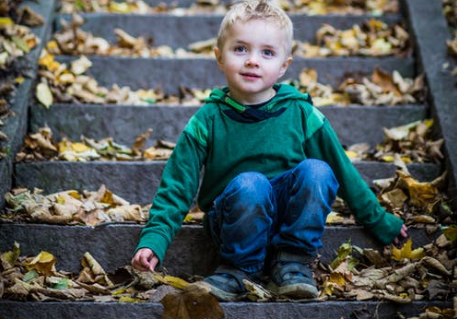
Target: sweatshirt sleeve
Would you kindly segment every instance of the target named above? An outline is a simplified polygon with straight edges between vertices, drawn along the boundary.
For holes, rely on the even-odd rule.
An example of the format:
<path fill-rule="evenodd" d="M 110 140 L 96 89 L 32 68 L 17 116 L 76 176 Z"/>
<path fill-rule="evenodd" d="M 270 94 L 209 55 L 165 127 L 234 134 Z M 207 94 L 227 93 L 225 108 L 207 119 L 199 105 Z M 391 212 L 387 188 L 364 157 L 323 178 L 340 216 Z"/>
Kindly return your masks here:
<path fill-rule="evenodd" d="M 139 243 L 137 246 L 136 251 L 142 248 L 149 248 L 155 253 L 161 263 L 162 263 L 166 252 L 176 233 L 180 228 L 184 219 L 188 212 L 198 190 L 200 174 L 206 153 L 204 127 L 193 117 L 189 122 L 178 140 L 175 148 L 164 169 L 159 187 L 155 196 L 151 207 L 149 219 L 141 233 Z"/>
<path fill-rule="evenodd" d="M 386 211 L 380 204 L 374 193 L 368 186 L 350 160 L 347 156 L 328 120 L 321 113 L 321 112 L 313 107 L 313 109 L 307 119 L 307 126 L 311 128 L 310 133 L 305 142 L 305 150 L 308 157 L 320 159 L 328 163 L 331 167 L 340 185 L 340 194 L 347 203 L 358 222 L 362 225 L 384 244 L 389 244 L 399 235 L 403 222 L 401 219 Z"/>

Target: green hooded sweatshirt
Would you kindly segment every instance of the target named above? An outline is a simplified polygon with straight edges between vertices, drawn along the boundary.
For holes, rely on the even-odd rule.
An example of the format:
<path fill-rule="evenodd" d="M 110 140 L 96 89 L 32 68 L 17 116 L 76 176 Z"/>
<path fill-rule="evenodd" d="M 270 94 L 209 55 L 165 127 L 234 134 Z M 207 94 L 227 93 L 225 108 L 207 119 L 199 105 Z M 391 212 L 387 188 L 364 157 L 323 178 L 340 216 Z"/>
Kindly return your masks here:
<path fill-rule="evenodd" d="M 274 86 L 277 92 L 274 98 L 261 106 L 243 106 L 230 99 L 227 88 L 213 90 L 206 102 L 190 119 L 179 139 L 175 149 L 167 163 L 163 173 L 161 183 L 153 201 L 148 222 L 142 231 L 137 250 L 141 248 L 150 248 L 162 262 L 167 249 L 189 210 L 198 191 L 198 205 L 202 211 L 208 212 L 214 200 L 232 179 L 242 172 L 253 171 L 259 172 L 270 178 L 294 167 L 306 158 L 320 159 L 328 163 L 332 169 L 340 185 L 339 194 L 347 203 L 359 223 L 363 225 L 378 239 L 385 244 L 391 243 L 398 234 L 404 222 L 381 207 L 375 195 L 362 178 L 347 156 L 329 122 L 319 110 L 313 106 L 309 94 L 303 94 L 290 85 L 279 84 Z M 200 176 L 204 168 L 204 173 L 200 186 Z"/>

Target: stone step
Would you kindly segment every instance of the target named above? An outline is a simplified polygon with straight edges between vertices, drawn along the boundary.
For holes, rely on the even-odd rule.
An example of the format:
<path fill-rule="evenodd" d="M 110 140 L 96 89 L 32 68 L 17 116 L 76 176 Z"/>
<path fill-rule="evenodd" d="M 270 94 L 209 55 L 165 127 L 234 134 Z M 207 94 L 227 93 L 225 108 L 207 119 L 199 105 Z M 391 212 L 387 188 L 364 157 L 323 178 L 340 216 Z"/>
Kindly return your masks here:
<path fill-rule="evenodd" d="M 90 13 L 80 14 L 85 22 L 81 29 L 98 37 L 102 37 L 111 43 L 116 43 L 117 37 L 114 32 L 114 28 L 120 28 L 135 37 L 141 36 L 147 39 L 152 37 L 154 46 L 167 45 L 173 48 L 187 48 L 189 44 L 213 38 L 217 35 L 223 15 L 208 14 L 180 16 L 165 14 L 150 14 L 146 15 L 128 14 Z M 316 31 L 324 24 L 328 24 L 337 29 L 348 29 L 374 18 L 372 15 L 309 16 L 302 14 L 289 14 L 294 24 L 294 36 L 297 41 L 316 42 Z M 401 14 L 390 14 L 377 17 L 375 18 L 389 25 L 403 22 Z M 55 30 L 58 31 L 61 27 L 61 21 L 71 21 L 71 15 L 61 14 L 56 17 Z"/>
<path fill-rule="evenodd" d="M 84 253 L 89 252 L 100 264 L 106 272 L 112 273 L 118 268 L 129 265 L 139 238 L 139 234 L 143 226 L 135 224 L 107 224 L 95 227 L 81 226 L 62 226 L 58 225 L 3 223 L 0 227 L 0 252 L 11 250 L 15 242 L 20 243 L 21 255 L 26 256 L 34 256 L 43 250 L 52 254 L 57 258 L 56 269 L 79 273 Z M 210 240 L 202 226 L 192 225 L 185 225 L 178 232 L 166 254 L 163 265 L 169 274 L 178 276 L 197 275 L 205 276 L 211 274 L 217 266 L 219 259 L 217 250 Z M 351 244 L 363 248 L 373 248 L 382 252 L 383 246 L 368 232 L 360 226 L 327 226 L 322 239 L 323 247 L 319 249 L 320 260 L 325 263 L 330 263 L 335 257 L 339 247 L 350 240 Z M 439 231 L 431 235 L 426 232 L 424 228 L 416 228 L 410 227 L 408 233 L 412 240 L 413 248 L 425 246 L 438 236 Z"/>
<path fill-rule="evenodd" d="M 191 88 L 206 89 L 225 85 L 225 78 L 218 68 L 214 59 L 210 58 L 189 58 L 177 59 L 161 57 L 152 59 L 147 58 L 112 57 L 90 56 L 93 66 L 85 73 L 97 79 L 99 85 L 110 87 L 114 84 L 121 86 L 128 86 L 133 89 L 151 89 L 160 88 L 167 94 L 177 94 L 180 86 Z M 337 88 L 349 76 L 371 76 L 376 67 L 379 67 L 390 74 L 396 69 L 403 77 L 413 77 L 417 75 L 415 69 L 415 60 L 411 57 L 387 57 L 383 58 L 359 57 L 332 57 L 330 58 L 295 58 L 282 80 L 297 79 L 303 69 L 314 68 L 318 74 L 318 82 Z M 57 61 L 70 64 L 76 57 L 58 56 Z"/>
<path fill-rule="evenodd" d="M 452 302 L 427 302 L 421 301 L 410 304 L 395 304 L 390 302 L 368 301 L 338 301 L 320 302 L 312 301 L 307 303 L 278 302 L 270 303 L 238 302 L 227 302 L 221 303 L 226 319 L 276 319 L 309 318 L 320 319 L 363 318 L 389 319 L 398 318 L 399 312 L 406 317 L 418 316 L 427 308 L 435 306 L 441 309 L 452 308 Z M 68 302 L 17 302 L 0 300 L 0 317 L 7 319 L 19 318 L 38 319 L 60 319 L 64 318 L 81 319 L 91 318 L 104 319 L 129 319 L 133 316 L 137 319 L 155 319 L 162 318 L 163 306 L 159 303 L 126 303 Z"/>
<path fill-rule="evenodd" d="M 15 155 L 19 150 L 23 142 L 23 139 L 27 131 L 27 110 L 32 92 L 33 85 L 37 67 L 36 62 L 47 38 L 48 38 L 51 31 L 50 25 L 51 25 L 49 17 L 51 17 L 55 9 L 55 0 L 38 2 L 27 1 L 23 4 L 28 6 L 36 13 L 40 15 L 44 18 L 44 24 L 30 29 L 38 39 L 37 46 L 21 59 L 21 65 L 25 65 L 28 75 L 24 80 L 15 90 L 14 97 L 11 108 L 11 113 L 8 117 L 2 118 L 3 124 L 0 130 L 8 136 L 8 140 L 0 142 L 0 146 L 6 150 L 6 157 L 0 160 L 0 210 L 4 205 L 4 194 L 10 190 L 12 183 L 13 163 Z"/>
<path fill-rule="evenodd" d="M 155 145 L 157 140 L 163 140 L 176 142 L 190 117 L 198 110 L 200 106 L 158 105 L 144 106 L 122 105 L 54 104 L 49 110 L 37 104 L 31 108 L 29 120 L 29 131 L 34 132 L 46 125 L 52 129 L 54 140 L 59 140 L 65 137 L 75 141 L 80 139 L 82 134 L 87 137 L 99 140 L 108 137 L 113 137 L 116 142 L 126 145 L 131 145 L 137 136 L 152 127 L 153 131 L 145 146 Z M 342 144 L 347 146 L 357 143 L 368 143 L 372 148 L 385 140 L 383 128 L 390 128 L 425 119 L 428 114 L 428 106 L 424 104 L 414 105 L 380 106 L 366 106 L 354 105 L 345 107 L 337 106 L 327 106 L 319 108 L 332 124 Z"/>
<path fill-rule="evenodd" d="M 16 163 L 14 169 L 15 185 L 32 189 L 36 187 L 43 190 L 45 194 L 49 194 L 60 191 L 74 189 L 80 191 L 84 190 L 95 191 L 103 184 L 111 191 L 117 195 L 132 203 L 144 205 L 150 204 L 159 184 L 166 161 L 138 162 L 74 162 L 54 161 L 52 162 L 40 162 Z M 373 187 L 372 180 L 393 177 L 396 169 L 394 164 L 375 162 L 354 162 L 355 166 L 368 184 Z M 427 163 L 417 164 L 408 164 L 408 168 L 413 177 L 421 181 L 430 181 L 441 175 L 442 167 L 437 164 Z"/>

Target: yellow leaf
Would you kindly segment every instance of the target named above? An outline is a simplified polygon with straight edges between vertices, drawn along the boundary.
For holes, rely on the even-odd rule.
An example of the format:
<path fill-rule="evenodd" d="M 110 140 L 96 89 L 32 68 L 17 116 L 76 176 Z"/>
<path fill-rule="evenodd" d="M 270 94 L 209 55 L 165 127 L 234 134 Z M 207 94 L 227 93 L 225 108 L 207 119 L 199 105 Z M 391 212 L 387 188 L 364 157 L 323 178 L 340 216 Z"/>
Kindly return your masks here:
<path fill-rule="evenodd" d="M 47 44 L 47 48 L 50 50 L 58 48 L 58 43 L 56 41 L 52 40 L 53 41 L 49 41 Z"/>
<path fill-rule="evenodd" d="M 394 156 L 390 155 L 383 155 L 382 157 L 381 155 L 381 160 L 385 162 L 392 163 L 394 162 Z"/>
<path fill-rule="evenodd" d="M 14 25 L 14 23 L 12 19 L 8 17 L 0 17 L 0 27 L 3 27 L 9 25 Z"/>
<path fill-rule="evenodd" d="M 327 279 L 322 285 L 320 291 L 321 289 L 321 291 L 320 295 L 323 296 L 327 295 L 332 297 L 334 289 L 334 284 L 330 282 Z"/>
<path fill-rule="evenodd" d="M 79 153 L 85 152 L 90 150 L 91 148 L 83 143 L 78 142 L 76 143 L 72 143 L 70 146 L 73 151 Z"/>
<path fill-rule="evenodd" d="M 24 264 L 29 271 L 33 269 L 37 271 L 37 272 L 46 276 L 52 275 L 54 271 L 54 266 L 56 262 L 56 257 L 55 257 L 51 254 L 45 251 L 42 251 L 28 263 Z"/>
<path fill-rule="evenodd" d="M 355 158 L 359 156 L 360 155 L 356 152 L 352 151 L 345 151 L 346 155 L 350 158 Z"/>
<path fill-rule="evenodd" d="M 109 10 L 114 13 L 128 13 L 132 11 L 132 10 L 128 4 L 129 3 L 123 2 L 118 2 L 110 1 L 110 5 Z"/>
<path fill-rule="evenodd" d="M 403 247 L 400 249 L 393 247 L 392 254 L 392 258 L 395 260 L 399 261 L 405 258 L 408 259 L 420 259 L 424 257 L 425 255 L 424 249 L 421 247 L 414 250 L 412 250 L 412 240 L 413 239 L 409 238 Z"/>
<path fill-rule="evenodd" d="M 19 84 L 23 83 L 25 81 L 24 77 L 18 76 L 20 77 L 16 77 L 14 81 Z"/>
<path fill-rule="evenodd" d="M 137 298 L 133 298 L 128 296 L 123 296 L 119 298 L 119 302 L 136 303 L 141 302 L 142 300 Z"/>
<path fill-rule="evenodd" d="M 56 199 L 55 197 L 57 203 L 63 205 L 64 205 L 66 201 L 65 202 L 65 197 L 61 195 L 57 196 L 56 195 Z"/>
<path fill-rule="evenodd" d="M 166 275 L 164 276 L 156 273 L 152 276 L 160 282 L 164 284 L 169 285 L 178 289 L 185 289 L 189 284 L 188 282 L 180 278 L 168 275 Z"/>
<path fill-rule="evenodd" d="M 43 82 L 42 82 L 37 85 L 36 90 L 36 96 L 39 102 L 47 108 L 49 108 L 53 103 L 53 96 L 47 84 Z"/>
<path fill-rule="evenodd" d="M 336 272 L 332 272 L 328 280 L 329 282 L 334 283 L 342 287 L 346 284 L 346 281 L 344 275 L 340 273 Z"/>
<path fill-rule="evenodd" d="M 20 250 L 19 245 L 17 242 L 15 242 L 12 251 L 9 251 L 1 254 L 0 258 L 2 266 L 4 270 L 7 270 L 13 267 L 16 261 L 20 254 Z"/>

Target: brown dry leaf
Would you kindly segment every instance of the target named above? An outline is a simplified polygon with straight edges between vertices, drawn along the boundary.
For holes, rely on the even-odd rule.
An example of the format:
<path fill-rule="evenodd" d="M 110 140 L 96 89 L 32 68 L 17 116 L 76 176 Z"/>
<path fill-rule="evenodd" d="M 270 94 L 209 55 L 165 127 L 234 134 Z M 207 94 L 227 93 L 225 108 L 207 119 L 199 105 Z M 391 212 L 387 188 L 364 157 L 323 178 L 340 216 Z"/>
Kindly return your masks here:
<path fill-rule="evenodd" d="M 198 282 L 187 286 L 184 290 L 174 294 L 167 294 L 161 301 L 164 307 L 164 311 L 161 318 L 164 319 L 220 319 L 225 317 L 224 311 L 215 297 L 210 292 L 210 288 L 200 282 Z"/>
<path fill-rule="evenodd" d="M 23 6 L 17 10 L 18 18 L 18 23 L 21 24 L 34 27 L 39 26 L 44 24 L 44 20 L 42 15 L 38 14 L 32 9 L 28 6 Z"/>
<path fill-rule="evenodd" d="M 394 92 L 392 93 L 396 96 L 400 96 L 402 95 L 395 84 L 391 75 L 383 71 L 378 67 L 377 66 L 372 76 L 372 81 L 383 89 L 383 91 Z"/>
<path fill-rule="evenodd" d="M 145 133 L 141 134 L 136 138 L 134 143 L 132 147 L 132 150 L 135 155 L 140 155 L 143 148 L 147 140 L 150 136 L 151 135 L 153 130 L 150 127 Z"/>
<path fill-rule="evenodd" d="M 109 279 L 107 274 L 98 262 L 94 259 L 90 253 L 86 252 L 84 255 L 84 257 L 81 262 L 82 266 L 87 269 L 90 270 L 91 278 L 93 278 L 93 282 L 91 283 L 98 283 L 112 288 L 113 284 L 110 279 Z"/>

